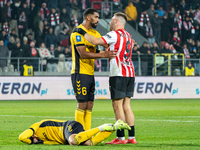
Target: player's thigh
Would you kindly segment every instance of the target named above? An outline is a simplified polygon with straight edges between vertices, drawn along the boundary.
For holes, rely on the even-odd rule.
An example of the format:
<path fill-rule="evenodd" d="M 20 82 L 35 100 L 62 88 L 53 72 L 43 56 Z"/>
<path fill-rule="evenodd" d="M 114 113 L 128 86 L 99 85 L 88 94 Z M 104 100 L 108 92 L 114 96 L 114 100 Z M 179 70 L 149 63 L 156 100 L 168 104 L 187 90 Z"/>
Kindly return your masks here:
<path fill-rule="evenodd" d="M 94 76 L 87 75 L 81 74 L 72 74 L 71 77 L 71 79 L 74 91 L 76 98 L 78 101 L 79 102 L 95 101 L 94 100 L 95 85 Z"/>
<path fill-rule="evenodd" d="M 127 83 L 126 86 L 126 97 L 133 97 L 134 91 L 134 89 L 135 77 L 127 77 L 126 82 Z"/>
<path fill-rule="evenodd" d="M 124 77 L 120 77 L 116 76 L 117 77 L 110 77 L 109 80 L 109 85 L 110 89 L 111 99 L 116 99 L 125 98 L 126 96 L 126 84 L 125 79 Z"/>

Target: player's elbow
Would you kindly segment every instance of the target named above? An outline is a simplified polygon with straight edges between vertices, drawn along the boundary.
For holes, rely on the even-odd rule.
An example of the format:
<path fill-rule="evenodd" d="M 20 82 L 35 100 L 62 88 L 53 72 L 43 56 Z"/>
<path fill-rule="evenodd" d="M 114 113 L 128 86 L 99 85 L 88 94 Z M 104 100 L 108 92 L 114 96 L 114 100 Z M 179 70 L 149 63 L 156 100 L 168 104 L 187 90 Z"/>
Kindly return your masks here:
<path fill-rule="evenodd" d="M 23 142 L 24 138 L 24 137 L 21 133 L 18 138 L 19 140 Z"/>

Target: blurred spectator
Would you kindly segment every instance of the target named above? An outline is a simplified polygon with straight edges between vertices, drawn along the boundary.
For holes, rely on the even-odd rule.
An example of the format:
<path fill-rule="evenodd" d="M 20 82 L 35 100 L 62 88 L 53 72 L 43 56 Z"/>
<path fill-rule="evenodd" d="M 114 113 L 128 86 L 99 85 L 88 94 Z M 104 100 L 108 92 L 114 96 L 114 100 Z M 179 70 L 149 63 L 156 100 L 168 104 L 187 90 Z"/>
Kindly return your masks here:
<path fill-rule="evenodd" d="M 195 24 L 200 24 L 200 10 L 198 5 L 196 8 L 196 11 L 194 12 L 195 14 L 194 21 L 195 19 Z"/>
<path fill-rule="evenodd" d="M 9 50 L 9 51 L 13 51 L 15 47 L 15 39 L 12 35 L 9 40 L 9 44 L 8 42 L 7 46 Z"/>
<path fill-rule="evenodd" d="M 178 6 L 178 10 L 180 10 L 180 14 L 183 18 L 184 12 L 185 14 L 186 7 L 185 0 L 182 0 L 180 4 Z"/>
<path fill-rule="evenodd" d="M 13 28 L 10 34 L 10 36 L 13 36 L 15 40 L 17 40 L 15 39 L 19 36 L 16 35 L 16 30 L 14 29 Z"/>
<path fill-rule="evenodd" d="M 178 35 L 181 35 L 182 23 L 182 18 L 177 12 L 174 17 L 173 28 L 173 33 L 176 32 L 178 32 Z"/>
<path fill-rule="evenodd" d="M 183 52 L 186 58 L 186 59 L 190 59 L 190 54 L 186 43 L 184 43 L 183 46 Z"/>
<path fill-rule="evenodd" d="M 152 47 L 150 49 L 151 53 L 154 54 L 161 52 L 160 51 L 160 50 L 156 42 L 155 41 L 152 45 Z"/>
<path fill-rule="evenodd" d="M 57 42 L 57 38 L 54 33 L 53 30 L 53 28 L 51 27 L 49 28 L 49 32 L 45 37 L 45 44 L 48 49 L 50 48 L 50 45 L 52 45 L 56 46 Z"/>
<path fill-rule="evenodd" d="M 28 21 L 28 25 L 29 23 L 28 27 L 30 30 L 31 28 L 33 32 L 34 30 L 34 19 L 37 14 L 38 11 L 34 1 L 32 1 L 31 4 L 30 9 L 30 13 L 29 17 L 30 19 Z"/>
<path fill-rule="evenodd" d="M 181 52 L 181 46 L 180 48 L 181 44 L 181 41 L 179 35 L 178 37 L 178 32 L 174 32 L 173 39 L 172 37 L 172 42 L 171 42 L 176 50 L 179 52 Z"/>
<path fill-rule="evenodd" d="M 159 0 L 159 6 L 163 6 L 164 11 L 166 11 L 167 13 L 168 9 L 168 0 Z"/>
<path fill-rule="evenodd" d="M 60 24 L 63 23 L 65 25 L 70 25 L 70 15 L 67 13 L 66 8 L 63 8 L 61 13 L 60 16 Z"/>
<path fill-rule="evenodd" d="M 60 10 L 66 9 L 68 15 L 71 16 L 71 12 L 72 4 L 69 0 L 59 0 L 59 6 Z"/>
<path fill-rule="evenodd" d="M 138 60 L 138 56 L 140 55 L 139 46 L 137 43 L 135 43 L 133 48 L 132 55 L 132 60 L 134 67 L 135 75 L 139 75 L 139 71 Z"/>
<path fill-rule="evenodd" d="M 27 4 L 27 8 L 30 8 L 31 2 L 33 0 L 22 0 L 20 1 L 24 4 L 25 2 Z"/>
<path fill-rule="evenodd" d="M 20 16 L 19 17 L 19 26 L 18 24 L 19 34 L 18 32 L 20 40 L 22 40 L 23 35 L 24 36 L 27 29 L 27 19 L 24 11 L 22 11 Z"/>
<path fill-rule="evenodd" d="M 44 20 L 44 25 L 43 32 L 44 36 L 43 34 L 44 38 L 49 32 L 49 26 L 47 20 Z"/>
<path fill-rule="evenodd" d="M 69 46 L 69 36 L 68 31 L 66 27 L 63 27 L 63 30 L 58 34 L 57 39 L 60 46 L 64 47 Z"/>
<path fill-rule="evenodd" d="M 65 22 L 61 22 L 58 26 L 57 25 L 54 31 L 54 33 L 57 37 L 59 33 L 63 31 L 63 28 L 66 28 L 69 32 L 69 27 L 68 26 Z"/>
<path fill-rule="evenodd" d="M 36 47 L 40 47 L 41 43 L 43 42 L 44 36 L 43 32 L 44 26 L 43 22 L 41 20 L 39 24 L 40 25 L 36 28 L 35 32 L 36 46 Z"/>
<path fill-rule="evenodd" d="M 71 18 L 70 27 L 71 25 L 72 29 L 78 26 L 79 25 L 78 20 L 76 16 L 76 14 L 73 14 Z"/>
<path fill-rule="evenodd" d="M 162 21 L 161 28 L 162 32 L 161 33 L 161 41 L 165 41 L 168 42 L 169 36 L 169 30 L 170 24 L 167 14 L 164 14 Z"/>
<path fill-rule="evenodd" d="M 152 20 L 154 17 L 155 12 L 156 12 L 154 8 L 154 6 L 155 5 L 151 4 L 149 10 L 148 8 L 147 12 L 151 23 L 152 21 Z"/>
<path fill-rule="evenodd" d="M 47 5 L 47 7 L 51 10 L 52 8 L 56 8 L 54 9 L 58 8 L 58 0 L 48 0 Z"/>
<path fill-rule="evenodd" d="M 144 42 L 140 48 L 139 50 L 141 54 L 141 75 L 143 76 L 147 76 L 148 66 L 148 52 L 150 51 L 150 47 L 148 47 L 148 43 L 146 42 Z"/>
<path fill-rule="evenodd" d="M 49 58 L 47 58 L 47 71 L 50 72 L 57 72 L 57 60 L 55 58 L 55 51 L 54 46 L 55 45 L 51 44 L 50 49 L 50 51 L 49 51 L 51 55 L 51 57 Z"/>
<path fill-rule="evenodd" d="M 42 59 L 42 62 L 40 59 L 40 64 L 42 67 L 44 72 L 45 70 L 46 72 L 47 66 L 47 59 L 52 57 L 51 56 L 51 55 L 49 51 L 45 46 L 45 44 L 46 43 L 42 42 L 40 47 L 38 48 L 37 49 L 39 53 L 39 55 Z"/>
<path fill-rule="evenodd" d="M 39 54 L 35 46 L 35 44 L 32 40 L 30 43 L 31 55 L 31 57 L 35 57 L 36 59 L 31 59 L 31 63 L 29 63 L 33 66 L 33 70 L 35 71 L 38 71 L 39 59 L 38 61 L 37 57 L 39 57 Z"/>
<path fill-rule="evenodd" d="M 28 22 L 29 18 L 28 18 L 30 14 L 30 10 L 27 6 L 27 3 L 25 2 L 21 3 L 23 4 L 22 7 L 21 9 L 20 7 L 20 15 L 22 11 L 23 13 L 24 11 L 27 21 Z M 27 24 L 28 24 L 29 23 L 27 23 Z"/>
<path fill-rule="evenodd" d="M 28 39 L 28 44 L 31 45 L 29 44 L 33 41 L 33 37 L 32 33 L 30 33 L 27 35 Z M 35 44 L 35 43 L 34 42 L 34 44 Z"/>
<path fill-rule="evenodd" d="M 21 41 L 16 41 L 15 45 L 16 43 L 16 45 L 14 49 L 12 50 L 11 57 L 12 57 L 11 62 L 14 67 L 14 69 L 15 71 L 20 71 L 21 68 L 24 61 L 25 60 L 20 57 L 24 57 L 25 56 L 25 52 L 22 48 L 20 42 Z M 18 59 L 17 58 L 20 58 L 18 62 Z M 19 64 L 17 63 L 19 62 Z M 19 70 L 18 69 L 19 66 Z"/>
<path fill-rule="evenodd" d="M 7 46 L 8 40 L 7 35 L 6 37 L 6 33 L 3 29 L 0 34 L 0 38 L 4 41 L 4 45 Z"/>
<path fill-rule="evenodd" d="M 40 11 L 38 11 L 36 17 L 35 15 L 33 23 L 34 27 L 34 32 L 36 28 L 38 28 L 40 20 L 41 22 L 42 20 L 42 19 Z"/>
<path fill-rule="evenodd" d="M 23 43 L 21 44 L 21 48 L 22 48 L 24 52 L 23 57 L 30 58 L 31 57 L 31 53 L 30 46 L 28 43 L 28 39 L 25 35 L 23 38 Z M 24 63 L 25 61 L 27 64 L 31 62 L 31 60 L 29 59 L 24 59 Z"/>
<path fill-rule="evenodd" d="M 191 62 L 189 61 L 187 66 L 185 68 L 185 76 L 195 76 L 195 71 L 194 67 L 193 67 Z"/>
<path fill-rule="evenodd" d="M 151 44 L 152 44 L 156 41 L 155 40 L 153 33 L 153 30 L 150 22 L 147 22 L 146 27 L 146 37 Z"/>
<path fill-rule="evenodd" d="M 155 11 L 157 12 L 159 17 L 162 18 L 164 16 L 165 12 L 166 11 L 164 11 L 162 6 L 159 6 L 159 9 Z"/>
<path fill-rule="evenodd" d="M 135 28 L 136 28 L 135 23 L 135 22 L 137 19 L 137 12 L 136 8 L 133 4 L 132 0 L 129 0 L 128 5 L 125 9 L 125 13 L 127 16 L 128 21 L 126 22 L 128 23 Z"/>
<path fill-rule="evenodd" d="M 153 28 L 153 32 L 155 37 L 156 42 L 159 43 L 160 40 L 161 26 L 162 21 L 159 17 L 157 12 L 156 12 L 154 17 L 152 21 Z"/>
<path fill-rule="evenodd" d="M 108 18 L 110 18 L 110 5 L 108 1 L 109 0 L 104 0 L 103 5 L 102 3 L 103 7 L 102 5 L 103 9 L 103 17 Z"/>
<path fill-rule="evenodd" d="M 65 57 L 66 67 L 67 67 L 66 70 L 71 71 L 72 65 L 72 52 L 71 54 L 70 50 L 68 46 L 64 48 L 64 53 L 63 53 Z"/>
<path fill-rule="evenodd" d="M 153 0 L 152 4 L 154 5 L 154 9 L 157 10 L 159 9 L 159 3 L 158 5 L 157 0 Z"/>
<path fill-rule="evenodd" d="M 4 42 L 1 38 L 0 41 L 0 57 L 5 57 L 5 59 L 1 58 L 0 59 L 0 72 L 3 71 L 4 72 L 8 72 L 7 62 L 8 60 L 9 55 L 9 51 L 7 47 L 8 46 L 4 46 Z"/>
<path fill-rule="evenodd" d="M 42 20 L 45 21 L 43 20 L 47 19 L 50 14 L 50 12 L 46 6 L 46 3 L 42 3 L 42 6 L 40 10 Z"/>
<path fill-rule="evenodd" d="M 1 10 L 1 22 L 5 22 L 5 21 L 9 22 L 11 18 L 11 6 L 10 8 L 11 3 L 10 0 L 7 0 L 6 6 L 5 4 L 4 6 Z"/>
<path fill-rule="evenodd" d="M 8 37 L 9 35 L 9 31 L 8 22 L 6 21 L 4 22 L 3 22 L 2 26 L 2 30 L 5 31 L 6 36 Z"/>
<path fill-rule="evenodd" d="M 10 27 L 11 31 L 12 29 L 16 29 L 15 30 L 18 35 L 18 21 L 20 14 L 20 10 L 21 0 L 17 0 L 12 4 L 11 5 L 11 16 Z"/>
<path fill-rule="evenodd" d="M 48 22 L 53 29 L 54 30 L 56 26 L 60 24 L 60 19 L 58 13 L 56 13 L 56 10 L 54 6 L 52 9 L 51 7 L 51 13 L 48 18 Z"/>
<path fill-rule="evenodd" d="M 135 8 L 136 6 L 137 14 L 137 22 L 141 21 L 140 20 L 140 18 L 142 11 L 142 6 L 140 0 L 135 0 L 134 3 Z"/>
<path fill-rule="evenodd" d="M 56 50 L 55 51 L 55 58 L 57 58 L 55 61 L 57 64 L 58 62 L 59 58 L 58 60 L 60 54 L 64 54 L 63 53 L 61 50 L 61 46 L 57 46 Z"/>
<path fill-rule="evenodd" d="M 185 42 L 188 40 L 186 39 L 192 38 L 193 38 L 193 37 L 195 33 L 195 29 L 190 20 L 189 21 L 189 16 L 186 16 L 186 20 L 183 21 L 183 25 L 182 36 L 182 41 Z"/>
<path fill-rule="evenodd" d="M 174 9 L 173 5 L 169 11 L 168 15 L 169 23 L 170 27 L 169 25 L 170 33 L 171 37 L 172 36 L 174 32 L 173 31 L 173 27 L 175 15 L 176 14 L 175 11 L 175 7 Z"/>
<path fill-rule="evenodd" d="M 147 27 L 146 29 L 147 23 L 148 21 L 149 23 L 149 18 L 147 12 L 145 11 L 141 13 L 141 16 L 139 24 L 140 28 L 139 27 L 139 31 L 145 38 L 146 34 L 146 31 Z"/>
<path fill-rule="evenodd" d="M 200 32 L 199 25 L 196 25 L 195 28 L 194 40 L 196 41 L 199 40 L 200 34 Z"/>

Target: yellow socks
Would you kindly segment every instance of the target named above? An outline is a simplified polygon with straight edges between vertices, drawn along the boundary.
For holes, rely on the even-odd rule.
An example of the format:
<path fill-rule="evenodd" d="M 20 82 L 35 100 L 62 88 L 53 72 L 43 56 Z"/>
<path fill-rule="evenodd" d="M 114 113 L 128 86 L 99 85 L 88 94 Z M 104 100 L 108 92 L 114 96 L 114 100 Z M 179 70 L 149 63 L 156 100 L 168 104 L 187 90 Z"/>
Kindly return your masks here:
<path fill-rule="evenodd" d="M 115 131 L 102 131 L 100 132 L 95 136 L 91 139 L 91 145 L 93 145 L 93 146 L 103 141 L 113 133 Z"/>
<path fill-rule="evenodd" d="M 85 111 L 84 122 L 84 129 L 86 130 L 90 130 L 91 128 L 91 115 L 92 111 L 91 110 L 87 110 Z"/>
<path fill-rule="evenodd" d="M 77 108 L 76 107 L 75 116 L 75 121 L 76 121 L 82 124 L 84 128 L 84 122 L 85 110 L 84 110 Z"/>
<path fill-rule="evenodd" d="M 98 127 L 96 128 L 95 128 L 82 132 L 78 133 L 75 137 L 74 140 L 76 144 L 77 145 L 78 145 L 85 141 L 89 139 L 100 131 Z"/>

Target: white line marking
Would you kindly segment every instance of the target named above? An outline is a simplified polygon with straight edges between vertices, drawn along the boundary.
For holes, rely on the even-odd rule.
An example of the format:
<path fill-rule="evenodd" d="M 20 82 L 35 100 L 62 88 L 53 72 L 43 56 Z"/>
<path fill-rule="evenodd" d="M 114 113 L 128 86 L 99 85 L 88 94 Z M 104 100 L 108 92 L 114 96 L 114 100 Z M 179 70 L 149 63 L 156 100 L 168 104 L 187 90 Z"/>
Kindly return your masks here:
<path fill-rule="evenodd" d="M 27 117 L 38 118 L 36 117 L 40 118 L 44 118 L 47 119 L 51 118 L 52 119 L 57 118 L 62 119 L 60 118 L 64 119 L 68 118 L 69 119 L 74 119 L 74 117 L 68 116 L 70 117 L 56 116 L 58 117 L 53 116 L 55 117 L 49 116 L 39 116 L 23 115 L 0 115 L 0 117 Z M 173 122 L 200 122 L 200 121 L 194 121 L 188 120 L 184 121 L 180 120 L 175 120 L 159 119 L 136 119 L 136 121 L 149 121 L 154 122 L 158 121 Z M 92 119 L 105 119 L 112 120 L 116 119 L 114 117 L 112 118 L 104 118 L 96 117 L 92 117 Z"/>

